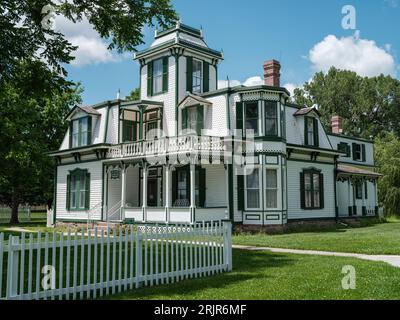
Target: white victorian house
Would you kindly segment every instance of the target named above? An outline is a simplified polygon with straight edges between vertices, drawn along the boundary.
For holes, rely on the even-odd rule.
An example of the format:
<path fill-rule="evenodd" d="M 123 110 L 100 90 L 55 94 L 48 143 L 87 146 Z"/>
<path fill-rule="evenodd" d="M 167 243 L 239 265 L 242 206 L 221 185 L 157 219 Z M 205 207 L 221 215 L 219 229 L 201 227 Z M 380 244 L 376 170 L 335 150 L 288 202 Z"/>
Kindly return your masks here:
<path fill-rule="evenodd" d="M 204 40 L 202 31 L 179 23 L 171 29 L 156 33 L 154 41 L 149 48 L 136 54 L 136 59 L 140 64 L 140 101 L 108 100 L 92 106 L 75 106 L 68 115 L 69 129 L 59 150 L 50 153 L 57 161 L 54 214 L 56 221 L 84 222 L 88 219 L 95 221 L 175 222 L 180 223 L 228 219 L 244 225 L 281 225 L 298 219 L 336 219 L 340 217 L 377 215 L 377 175 L 374 171 L 373 142 L 341 135 L 340 119 L 334 117 L 330 134 L 320 123 L 318 109 L 302 108 L 289 102 L 289 92 L 280 85 L 280 64 L 274 59 L 263 64 L 265 85 L 250 87 L 241 86 L 218 89 L 217 83 L 219 63 L 223 60 L 223 53 L 209 48 Z"/>

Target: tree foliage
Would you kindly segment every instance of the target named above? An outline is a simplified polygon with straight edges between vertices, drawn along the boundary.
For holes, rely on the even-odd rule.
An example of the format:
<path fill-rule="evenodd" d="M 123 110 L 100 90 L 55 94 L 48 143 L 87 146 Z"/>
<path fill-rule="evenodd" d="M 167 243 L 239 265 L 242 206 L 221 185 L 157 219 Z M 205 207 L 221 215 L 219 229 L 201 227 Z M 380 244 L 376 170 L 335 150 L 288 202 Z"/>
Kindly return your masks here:
<path fill-rule="evenodd" d="M 140 100 L 140 88 L 136 88 L 132 90 L 129 95 L 125 97 L 125 100 L 130 101 L 136 101 Z"/>

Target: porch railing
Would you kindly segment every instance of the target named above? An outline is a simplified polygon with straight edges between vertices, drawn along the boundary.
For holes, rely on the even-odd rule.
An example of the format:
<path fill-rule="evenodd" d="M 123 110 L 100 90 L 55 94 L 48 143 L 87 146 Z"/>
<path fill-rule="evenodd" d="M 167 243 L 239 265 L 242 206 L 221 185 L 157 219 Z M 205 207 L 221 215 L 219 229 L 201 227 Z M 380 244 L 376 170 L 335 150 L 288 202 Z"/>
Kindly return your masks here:
<path fill-rule="evenodd" d="M 220 152 L 226 151 L 226 145 L 223 137 L 188 135 L 185 136 L 171 137 L 127 143 L 114 146 L 108 149 L 107 158 L 114 158 L 135 157 L 161 155 L 171 153 L 177 153 L 193 151 Z"/>

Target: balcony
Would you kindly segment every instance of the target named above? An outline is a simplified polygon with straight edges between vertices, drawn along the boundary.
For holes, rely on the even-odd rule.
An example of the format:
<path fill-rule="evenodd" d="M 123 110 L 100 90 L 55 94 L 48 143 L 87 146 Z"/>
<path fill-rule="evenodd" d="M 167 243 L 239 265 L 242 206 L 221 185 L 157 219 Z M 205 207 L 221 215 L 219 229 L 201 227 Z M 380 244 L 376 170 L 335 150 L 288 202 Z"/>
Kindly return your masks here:
<path fill-rule="evenodd" d="M 107 159 L 132 158 L 136 158 L 158 156 L 173 154 L 194 153 L 207 153 L 210 155 L 227 155 L 229 144 L 226 142 L 224 137 L 201 136 L 193 135 L 184 135 L 186 136 L 171 137 L 127 143 L 120 144 L 109 148 L 107 155 Z"/>

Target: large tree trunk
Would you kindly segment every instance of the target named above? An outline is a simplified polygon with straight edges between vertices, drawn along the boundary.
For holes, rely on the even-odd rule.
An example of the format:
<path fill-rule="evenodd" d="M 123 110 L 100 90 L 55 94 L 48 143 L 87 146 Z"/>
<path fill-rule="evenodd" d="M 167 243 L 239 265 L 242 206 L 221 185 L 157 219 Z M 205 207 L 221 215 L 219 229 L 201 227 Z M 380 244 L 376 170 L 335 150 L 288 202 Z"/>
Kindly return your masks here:
<path fill-rule="evenodd" d="M 12 199 L 11 210 L 11 219 L 10 223 L 13 224 L 17 224 L 19 223 L 18 214 L 19 202 L 19 198 L 15 191 L 14 193 L 13 191 Z"/>

